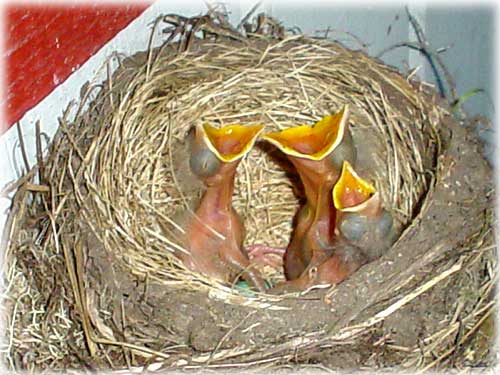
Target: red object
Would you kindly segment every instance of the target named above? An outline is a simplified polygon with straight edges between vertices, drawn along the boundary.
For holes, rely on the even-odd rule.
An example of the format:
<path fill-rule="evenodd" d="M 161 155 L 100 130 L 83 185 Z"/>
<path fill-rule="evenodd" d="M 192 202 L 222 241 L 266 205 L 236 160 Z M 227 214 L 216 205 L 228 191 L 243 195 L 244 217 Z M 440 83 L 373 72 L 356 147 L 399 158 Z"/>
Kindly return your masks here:
<path fill-rule="evenodd" d="M 57 86 L 66 80 L 68 76 L 147 8 L 151 3 L 133 3 L 125 5 L 97 3 L 93 5 L 88 3 L 77 5 L 42 5 L 28 4 L 6 5 L 6 24 L 5 29 L 6 43 L 3 55 L 7 70 L 6 93 L 6 120 L 10 127 L 23 116 L 26 111 L 34 107 Z"/>

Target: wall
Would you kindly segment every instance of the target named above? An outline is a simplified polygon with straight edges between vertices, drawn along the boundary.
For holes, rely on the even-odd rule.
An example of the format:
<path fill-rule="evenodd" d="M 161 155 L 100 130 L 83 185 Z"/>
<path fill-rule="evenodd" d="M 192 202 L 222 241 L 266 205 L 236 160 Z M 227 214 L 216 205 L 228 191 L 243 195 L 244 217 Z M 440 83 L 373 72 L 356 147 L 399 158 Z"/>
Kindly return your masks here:
<path fill-rule="evenodd" d="M 58 85 L 62 82 L 101 47 L 141 13 L 149 4 L 138 3 L 124 6 L 114 5 L 69 4 L 64 6 L 53 4 L 43 5 L 37 4 L 17 4 L 9 5 L 6 10 L 7 28 L 6 48 L 2 58 L 6 60 L 7 76 L 6 120 L 9 125 L 19 120 L 26 111 L 32 108 Z"/>
<path fill-rule="evenodd" d="M 464 94 L 471 90 L 478 88 L 485 89 L 484 93 L 476 94 L 465 101 L 463 107 L 471 115 L 483 114 L 493 121 L 495 117 L 495 87 L 494 62 L 496 45 L 496 7 L 484 6 L 447 9 L 440 7 L 427 8 L 425 21 L 426 31 L 430 42 L 437 47 L 451 46 L 449 50 L 442 54 L 442 59 L 456 83 L 456 88 L 459 96 Z M 483 122 L 478 125 L 477 132 L 485 144 L 485 154 L 492 164 L 496 164 L 495 153 L 497 148 L 495 129 L 484 128 L 487 123 Z M 425 77 L 426 81 L 435 82 L 434 77 L 427 68 Z"/>

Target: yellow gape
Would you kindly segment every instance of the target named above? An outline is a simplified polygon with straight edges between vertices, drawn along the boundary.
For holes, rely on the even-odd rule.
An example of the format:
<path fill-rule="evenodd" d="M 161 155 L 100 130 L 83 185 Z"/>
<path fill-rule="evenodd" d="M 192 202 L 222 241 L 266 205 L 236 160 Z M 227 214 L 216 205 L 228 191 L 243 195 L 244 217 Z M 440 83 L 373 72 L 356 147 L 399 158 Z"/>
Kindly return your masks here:
<path fill-rule="evenodd" d="M 335 208 L 343 212 L 355 212 L 361 210 L 364 206 L 363 204 L 376 193 L 375 187 L 367 181 L 361 178 L 353 169 L 349 162 L 345 161 L 343 163 L 341 175 L 334 187 L 332 192 Z"/>
<path fill-rule="evenodd" d="M 201 126 L 204 141 L 206 145 L 221 161 L 230 162 L 240 159 L 250 151 L 254 144 L 258 136 L 265 127 L 262 125 L 254 125 L 250 126 L 236 125 L 230 125 L 220 128 L 214 127 L 208 124 L 205 124 Z"/>
<path fill-rule="evenodd" d="M 302 125 L 286 129 L 279 132 L 270 133 L 263 135 L 263 138 L 276 146 L 283 152 L 288 155 L 294 156 L 317 161 L 321 160 L 331 153 L 340 143 L 343 138 L 349 113 L 347 104 L 341 111 L 335 114 L 326 116 L 312 126 Z"/>

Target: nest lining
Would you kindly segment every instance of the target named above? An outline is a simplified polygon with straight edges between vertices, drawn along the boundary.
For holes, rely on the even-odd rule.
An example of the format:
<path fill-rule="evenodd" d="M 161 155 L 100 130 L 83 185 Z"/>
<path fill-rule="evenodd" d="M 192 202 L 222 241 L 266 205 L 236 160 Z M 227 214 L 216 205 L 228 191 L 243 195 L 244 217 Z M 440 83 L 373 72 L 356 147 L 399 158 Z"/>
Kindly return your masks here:
<path fill-rule="evenodd" d="M 364 159 L 364 170 L 374 181 L 385 203 L 402 227 L 417 225 L 420 218 L 415 216 L 429 205 L 427 198 L 439 177 L 437 155 L 441 154 L 438 128 L 448 111 L 434 103 L 413 84 L 389 68 L 359 52 L 353 52 L 331 42 L 294 36 L 281 40 L 255 40 L 251 43 L 198 41 L 186 52 L 179 54 L 169 46 L 127 59 L 96 96 L 94 87 L 84 93 L 80 107 L 89 102 L 88 110 L 82 110 L 70 126 L 64 117 L 42 180 L 50 185 L 52 200 L 41 205 L 34 201 L 28 209 L 36 216 L 40 210 L 52 213 L 43 222 L 42 246 L 51 249 L 39 255 L 30 247 L 34 257 L 55 275 L 54 280 L 37 282 L 42 292 L 41 305 L 47 298 L 43 285 L 56 285 L 75 292 L 65 297 L 83 316 L 83 329 L 74 335 L 74 346 L 88 345 L 92 359 L 96 358 L 97 344 L 113 344 L 119 341 L 96 306 L 106 306 L 106 301 L 95 301 L 95 294 L 79 295 L 90 283 L 91 270 L 85 269 L 87 249 L 95 247 L 124 270 L 167 286 L 193 291 L 208 291 L 211 297 L 238 306 L 248 306 L 269 310 L 291 310 L 284 296 L 244 295 L 214 281 L 188 271 L 169 251 L 175 245 L 175 239 L 164 235 L 161 223 L 171 225 L 180 208 L 189 210 L 191 201 L 199 195 L 200 187 L 187 172 L 183 141 L 189 127 L 199 121 L 225 125 L 232 123 L 263 123 L 272 131 L 303 123 L 311 123 L 347 104 L 354 110 L 350 121 L 354 139 L 368 138 L 365 154 L 377 156 Z M 247 245 L 255 241 L 285 247 L 291 231 L 291 220 L 299 204 L 300 194 L 293 171 L 282 164 L 276 151 L 259 144 L 239 166 L 234 202 L 247 227 Z M 394 311 L 387 307 L 370 317 L 362 324 L 345 328 L 332 334 L 312 331 L 300 343 L 301 347 L 315 348 L 332 341 L 341 342 L 363 334 Z M 455 263 L 436 269 L 436 275 L 420 285 L 423 289 L 407 290 L 401 301 L 411 300 L 460 269 Z M 296 344 L 292 336 L 274 351 L 276 361 L 287 359 Z M 389 293 L 404 289 L 409 280 L 386 282 L 387 291 L 369 301 L 374 305 Z M 210 355 L 208 361 L 223 361 L 246 352 L 240 348 L 223 351 L 217 347 L 217 356 Z M 126 347 L 145 356 L 167 358 L 158 351 L 128 342 Z M 70 332 L 75 329 L 68 312 L 61 307 L 60 328 L 45 328 Z M 488 306 L 478 304 L 469 319 L 479 318 Z M 73 349 L 67 346 L 54 357 L 61 359 Z M 255 361 L 260 351 L 247 351 L 249 362 Z M 191 358 L 195 364 L 206 361 L 206 354 Z M 437 347 L 443 339 L 432 335 L 429 341 Z M 26 280 L 13 263 L 9 269 Z M 18 231 L 28 242 L 30 231 Z M 68 270 L 69 280 L 59 273 L 61 269 Z M 493 283 L 483 284 L 484 296 Z M 478 236 L 470 247 L 479 247 L 480 241 Z M 396 303 L 390 306 L 396 310 L 404 306 Z M 336 291 L 332 289 L 327 296 L 333 299 Z M 427 253 L 436 257 L 439 250 Z M 91 325 L 100 333 L 96 337 Z M 479 256 L 468 263 L 478 262 Z M 481 235 L 490 233 L 486 228 Z"/>
<path fill-rule="evenodd" d="M 107 96 L 101 95 L 94 103 L 99 112 L 91 126 L 78 128 L 85 132 L 99 131 L 86 155 L 81 151 L 85 166 L 76 182 L 79 191 L 75 195 L 83 208 L 84 222 L 111 253 L 136 273 L 181 286 L 214 285 L 213 281 L 188 272 L 167 250 L 179 248 L 174 232 L 183 230 L 176 225 L 175 213 L 193 208 L 189 204 L 200 191 L 200 186 L 188 170 L 183 142 L 189 128 L 200 121 L 224 125 L 234 123 L 265 124 L 270 131 L 304 123 L 310 123 L 348 103 L 352 108 L 351 127 L 355 138 L 371 137 L 372 141 L 361 145 L 368 149 L 357 151 L 366 156 L 365 170 L 374 181 L 387 206 L 403 226 L 409 223 L 431 180 L 437 144 L 435 126 L 441 115 L 435 108 L 427 107 L 408 82 L 385 66 L 372 62 L 363 54 L 341 49 L 333 43 L 299 40 L 293 37 L 274 43 L 258 43 L 254 46 L 204 42 L 177 57 L 162 50 L 152 61 L 126 62 L 120 72 L 109 80 Z M 299 203 L 300 191 L 294 188 L 294 172 L 280 164 L 275 151 L 259 144 L 242 163 L 237 176 L 234 206 L 244 220 L 247 232 L 246 243 L 258 242 L 285 248 L 290 235 L 292 219 Z M 164 234 L 160 228 L 172 226 L 173 237 Z M 385 86 L 393 87 L 393 98 L 386 98 Z M 390 105 L 391 100 L 400 101 L 399 106 Z"/>

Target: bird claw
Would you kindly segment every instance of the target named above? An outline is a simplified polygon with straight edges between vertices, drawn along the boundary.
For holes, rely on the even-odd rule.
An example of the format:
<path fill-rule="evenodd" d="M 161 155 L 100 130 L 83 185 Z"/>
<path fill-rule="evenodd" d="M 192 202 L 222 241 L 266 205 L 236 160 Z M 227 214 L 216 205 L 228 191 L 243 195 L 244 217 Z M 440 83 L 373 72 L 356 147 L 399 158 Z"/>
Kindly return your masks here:
<path fill-rule="evenodd" d="M 277 270 L 283 267 L 283 257 L 285 252 L 285 248 L 278 248 L 260 244 L 254 244 L 247 247 L 246 250 L 250 260 L 254 263 L 264 266 L 269 266 Z"/>

